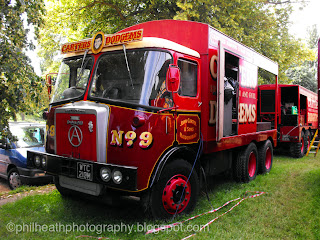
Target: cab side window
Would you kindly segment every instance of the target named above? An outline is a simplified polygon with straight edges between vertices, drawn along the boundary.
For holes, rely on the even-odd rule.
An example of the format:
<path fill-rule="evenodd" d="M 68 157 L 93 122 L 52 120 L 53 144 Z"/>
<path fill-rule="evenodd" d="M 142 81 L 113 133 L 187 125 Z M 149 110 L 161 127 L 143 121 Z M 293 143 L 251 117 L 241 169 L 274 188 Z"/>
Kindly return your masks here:
<path fill-rule="evenodd" d="M 196 97 L 197 93 L 197 78 L 198 68 L 197 63 L 189 60 L 183 59 L 179 59 L 178 62 L 178 66 L 180 69 L 180 80 L 181 78 L 180 84 L 179 95 L 184 96 L 192 97 Z"/>

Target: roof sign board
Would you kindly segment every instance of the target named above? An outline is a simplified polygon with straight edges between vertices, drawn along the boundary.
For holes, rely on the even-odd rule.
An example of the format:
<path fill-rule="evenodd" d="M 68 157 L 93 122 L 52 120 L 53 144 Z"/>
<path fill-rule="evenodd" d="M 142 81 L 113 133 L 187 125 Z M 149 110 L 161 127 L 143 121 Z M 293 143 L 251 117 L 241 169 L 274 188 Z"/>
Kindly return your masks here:
<path fill-rule="evenodd" d="M 113 34 L 104 36 L 105 35 L 101 32 L 96 33 L 92 39 L 88 39 L 79 41 L 78 42 L 66 43 L 62 45 L 61 52 L 62 54 L 80 52 L 84 51 L 88 49 L 92 51 L 95 54 L 99 53 L 104 47 L 108 47 L 116 45 L 120 45 L 126 43 L 138 41 L 141 41 L 143 38 L 143 29 L 139 29 L 137 30 L 131 31 Z"/>

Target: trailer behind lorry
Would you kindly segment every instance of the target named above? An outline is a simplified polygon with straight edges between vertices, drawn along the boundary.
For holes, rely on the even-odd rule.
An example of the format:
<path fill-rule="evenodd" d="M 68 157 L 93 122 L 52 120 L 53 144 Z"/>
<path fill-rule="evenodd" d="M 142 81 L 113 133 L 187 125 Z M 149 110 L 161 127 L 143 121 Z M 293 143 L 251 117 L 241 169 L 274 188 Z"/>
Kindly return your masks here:
<path fill-rule="evenodd" d="M 207 24 L 186 21 L 163 20 L 143 23 L 125 29 L 113 35 L 105 35 L 99 31 L 92 39 L 62 45 L 62 52 L 65 56 L 61 66 L 47 117 L 47 130 L 46 153 L 28 152 L 29 166 L 40 168 L 55 176 L 55 183 L 62 196 L 79 192 L 97 196 L 116 193 L 139 196 L 154 217 L 166 218 L 178 213 L 190 212 L 195 205 L 203 177 L 215 175 L 231 169 L 236 180 L 242 182 L 248 182 L 254 179 L 259 171 L 263 173 L 271 170 L 273 158 L 273 148 L 277 143 L 277 119 L 272 124 L 264 121 L 258 122 L 258 69 L 263 69 L 272 74 L 277 85 L 278 66 L 274 62 L 218 31 Z"/>
<path fill-rule="evenodd" d="M 259 109 L 259 117 L 261 121 L 270 122 L 274 122 L 277 115 L 278 129 L 278 146 L 289 149 L 291 156 L 297 158 L 303 157 L 307 152 L 310 146 L 310 143 L 317 128 L 318 122 L 318 99 L 317 94 L 299 85 L 289 85 L 279 84 L 277 90 L 275 85 L 263 85 L 259 86 L 259 100 L 260 104 Z M 278 95 L 278 102 L 273 101 L 277 91 Z"/>

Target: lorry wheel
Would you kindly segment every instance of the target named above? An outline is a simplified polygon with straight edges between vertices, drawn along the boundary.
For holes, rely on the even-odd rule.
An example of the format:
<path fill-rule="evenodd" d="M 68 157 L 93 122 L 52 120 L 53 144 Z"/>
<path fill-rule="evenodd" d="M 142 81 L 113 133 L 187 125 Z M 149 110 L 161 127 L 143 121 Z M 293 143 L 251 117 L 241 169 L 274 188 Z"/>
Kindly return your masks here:
<path fill-rule="evenodd" d="M 166 166 L 161 174 L 159 181 L 151 188 L 150 202 L 148 207 L 151 213 L 154 218 L 159 218 L 164 219 L 172 217 L 176 213 L 178 214 L 187 213 L 193 210 L 195 206 L 199 192 L 199 182 L 198 177 L 196 172 L 189 163 L 183 160 L 179 159 L 174 161 L 170 163 Z M 187 181 L 191 171 L 192 171 L 189 181 Z"/>
<path fill-rule="evenodd" d="M 273 158 L 273 146 L 271 141 L 270 140 L 266 140 L 258 149 L 258 157 L 259 155 L 258 162 L 258 167 L 259 173 L 263 173 L 262 174 L 270 172 L 271 168 L 272 168 Z"/>
<path fill-rule="evenodd" d="M 304 156 L 305 152 L 305 143 L 304 132 L 301 132 L 301 141 L 299 142 L 294 142 L 290 144 L 290 153 L 292 157 L 297 158 L 302 158 Z"/>
<path fill-rule="evenodd" d="M 256 146 L 254 143 L 250 143 L 244 150 L 239 153 L 234 166 L 234 176 L 236 181 L 241 182 L 249 182 L 255 179 L 257 174 L 258 151 Z"/>
<path fill-rule="evenodd" d="M 16 168 L 12 168 L 8 173 L 8 184 L 10 188 L 11 190 L 12 188 L 12 190 L 17 188 L 21 186 L 21 181 L 19 173 L 17 169 Z"/>

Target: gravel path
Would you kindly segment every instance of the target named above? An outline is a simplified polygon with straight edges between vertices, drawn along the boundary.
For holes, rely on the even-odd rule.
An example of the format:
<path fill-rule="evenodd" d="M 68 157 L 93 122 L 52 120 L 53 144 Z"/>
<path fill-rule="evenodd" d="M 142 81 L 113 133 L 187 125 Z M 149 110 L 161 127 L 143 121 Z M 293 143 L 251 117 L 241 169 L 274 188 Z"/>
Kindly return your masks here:
<path fill-rule="evenodd" d="M 56 189 L 54 185 L 52 184 L 48 184 L 50 185 L 40 186 L 35 189 L 36 190 L 31 190 L 26 192 L 22 192 L 18 193 L 10 194 L 10 189 L 6 190 L 5 189 L 0 191 L 1 193 L 5 193 L 4 194 L 0 196 L 0 206 L 1 206 L 7 203 L 16 201 L 17 200 L 21 199 L 26 196 L 37 194 L 42 194 L 51 192 L 55 189 Z"/>

